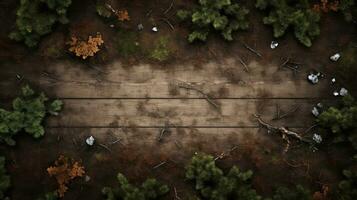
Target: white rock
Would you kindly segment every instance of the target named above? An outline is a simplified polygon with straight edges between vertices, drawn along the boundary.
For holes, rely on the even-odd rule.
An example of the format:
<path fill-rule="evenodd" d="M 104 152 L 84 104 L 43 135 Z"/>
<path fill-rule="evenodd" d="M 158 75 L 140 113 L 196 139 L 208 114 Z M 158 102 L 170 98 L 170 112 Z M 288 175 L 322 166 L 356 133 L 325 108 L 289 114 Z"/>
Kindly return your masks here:
<path fill-rule="evenodd" d="M 111 24 L 110 27 L 113 28 L 116 26 L 113 24 Z"/>
<path fill-rule="evenodd" d="M 153 27 L 152 30 L 154 32 L 158 32 L 158 28 L 157 27 Z"/>
<path fill-rule="evenodd" d="M 318 75 L 314 74 L 310 73 L 312 74 L 307 75 L 309 76 L 307 77 L 309 81 L 313 84 L 317 84 L 319 80 L 318 77 Z"/>
<path fill-rule="evenodd" d="M 312 113 L 315 117 L 319 116 L 320 112 L 319 111 L 315 106 L 314 108 L 313 106 Z"/>
<path fill-rule="evenodd" d="M 337 82 L 336 81 L 336 78 L 332 78 L 331 81 L 333 83 Z"/>
<path fill-rule="evenodd" d="M 271 50 L 272 49 L 276 49 L 274 48 L 278 47 L 279 43 L 276 41 L 272 41 L 270 45 Z"/>
<path fill-rule="evenodd" d="M 339 92 L 339 95 L 342 96 L 346 96 L 348 94 L 348 90 L 344 88 L 341 88 Z"/>
<path fill-rule="evenodd" d="M 330 61 L 331 60 L 335 62 L 338 61 L 341 56 L 339 53 L 337 53 L 333 55 L 330 57 Z"/>
<path fill-rule="evenodd" d="M 319 103 L 318 102 L 317 107 L 322 108 L 323 108 L 323 104 L 322 103 Z"/>
<path fill-rule="evenodd" d="M 86 139 L 86 144 L 90 146 L 94 145 L 95 140 L 93 136 L 91 136 Z"/>
<path fill-rule="evenodd" d="M 138 30 L 140 31 L 144 29 L 144 28 L 143 24 L 138 24 L 137 27 Z"/>
<path fill-rule="evenodd" d="M 91 179 L 91 177 L 87 175 L 85 177 L 85 182 L 89 182 Z"/>
<path fill-rule="evenodd" d="M 317 144 L 318 142 L 318 144 L 322 142 L 322 138 L 321 135 L 317 134 L 313 134 L 313 138 L 312 138 Z"/>
<path fill-rule="evenodd" d="M 339 96 L 339 92 L 335 91 L 333 93 L 334 96 Z"/>

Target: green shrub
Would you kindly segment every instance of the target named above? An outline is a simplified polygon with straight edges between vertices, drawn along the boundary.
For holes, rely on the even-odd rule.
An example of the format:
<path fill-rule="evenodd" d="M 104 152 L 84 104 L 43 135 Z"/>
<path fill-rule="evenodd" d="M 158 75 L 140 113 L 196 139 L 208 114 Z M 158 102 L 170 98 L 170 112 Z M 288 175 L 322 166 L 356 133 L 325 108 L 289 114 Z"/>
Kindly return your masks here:
<path fill-rule="evenodd" d="M 10 180 L 10 176 L 8 175 L 6 170 L 5 167 L 5 159 L 4 157 L 0 157 L 0 199 L 7 200 L 9 200 L 9 198 L 5 196 L 5 193 L 9 188 L 11 184 Z"/>
<path fill-rule="evenodd" d="M 140 47 L 138 44 L 138 35 L 136 32 L 132 31 L 128 31 L 120 30 L 118 34 L 117 35 L 117 47 L 118 51 L 121 56 L 129 56 L 134 55 L 134 54 L 139 52 L 140 51 Z"/>
<path fill-rule="evenodd" d="M 171 52 L 167 45 L 168 43 L 168 38 L 166 37 L 160 37 L 155 45 L 155 46 L 151 53 L 150 52 L 150 57 L 155 60 L 162 62 L 162 61 L 166 61 L 169 57 Z"/>
<path fill-rule="evenodd" d="M 194 182 L 195 184 L 195 189 L 200 192 L 200 194 L 204 199 L 211 200 L 226 200 L 230 199 L 251 200 L 258 200 L 262 199 L 255 191 L 250 184 L 250 180 L 253 174 L 250 170 L 245 172 L 241 171 L 238 167 L 235 166 L 231 168 L 228 174 L 224 175 L 223 171 L 216 166 L 214 158 L 212 156 L 204 154 L 198 154 L 192 157 L 190 164 L 186 168 L 186 178 Z"/>
<path fill-rule="evenodd" d="M 273 196 L 272 200 L 312 200 L 312 196 L 311 192 L 300 185 L 296 185 L 296 188 L 293 190 L 290 189 L 285 187 L 279 187 L 275 192 Z"/>
<path fill-rule="evenodd" d="M 320 34 L 320 30 L 319 25 L 320 17 L 318 13 L 314 12 L 309 4 L 307 0 L 295 0 L 297 1 L 289 0 L 257 0 L 256 7 L 262 10 L 268 10 L 269 12 L 268 16 L 264 17 L 263 22 L 273 27 L 274 37 L 278 38 L 284 35 L 290 26 L 293 29 L 295 37 L 303 44 L 308 47 L 312 46 L 312 40 Z"/>
<path fill-rule="evenodd" d="M 352 45 L 350 45 L 340 54 L 342 55 L 338 63 L 338 67 L 335 71 L 337 74 L 339 79 L 343 81 L 343 84 L 347 87 L 353 92 L 353 91 L 357 92 L 357 86 L 355 81 L 355 77 L 357 73 L 357 56 L 356 58 L 357 52 L 357 48 Z"/>
<path fill-rule="evenodd" d="M 345 180 L 341 181 L 338 186 L 338 191 L 335 199 L 342 200 L 353 200 L 357 199 L 357 173 L 356 171 L 344 170 L 343 173 Z"/>
<path fill-rule="evenodd" d="M 342 102 L 340 105 L 334 107 L 330 107 L 319 116 L 317 120 L 318 124 L 322 127 L 326 129 L 330 132 L 333 133 L 332 137 L 335 142 L 350 142 L 353 148 L 357 151 L 357 104 L 352 96 L 348 95 L 348 96 L 343 97 Z"/>
<path fill-rule="evenodd" d="M 71 5 L 71 0 L 21 0 L 20 5 L 16 13 L 17 17 L 16 22 L 16 29 L 10 33 L 9 37 L 14 40 L 18 41 L 22 41 L 29 47 L 36 47 L 42 36 L 50 33 L 52 31 L 52 27 L 58 22 L 64 24 L 68 23 L 68 20 L 66 16 L 68 7 Z"/>
<path fill-rule="evenodd" d="M 154 200 L 158 199 L 169 192 L 169 188 L 165 185 L 160 184 L 156 179 L 148 179 L 142 184 L 140 188 L 131 185 L 123 174 L 119 173 L 117 176 L 118 182 L 119 182 L 119 186 L 114 188 L 108 187 L 102 188 L 102 192 L 105 196 L 107 200 L 117 200 L 121 199 L 130 200 Z"/>
<path fill-rule="evenodd" d="M 206 41 L 207 38 L 210 31 L 214 30 L 220 32 L 224 39 L 229 41 L 233 40 L 232 34 L 238 30 L 246 30 L 249 25 L 246 17 L 249 12 L 250 11 L 236 3 L 232 3 L 231 0 L 217 0 L 213 1 L 209 0 L 198 0 L 199 5 L 192 10 L 179 10 L 177 13 L 178 18 L 182 20 L 188 20 L 192 23 L 193 31 L 189 34 L 188 38 L 189 42 L 193 42 L 197 40 L 202 41 Z"/>
<path fill-rule="evenodd" d="M 31 135 L 35 138 L 38 138 L 44 135 L 45 131 L 43 125 L 42 127 L 42 122 L 47 113 L 53 115 L 58 115 L 58 113 L 61 109 L 62 105 L 62 102 L 58 100 L 55 100 L 47 104 L 48 99 L 43 93 L 36 95 L 34 91 L 28 86 L 22 88 L 21 96 L 12 101 L 12 111 L 8 111 L 4 109 L 0 108 L 0 140 L 10 145 L 15 145 L 16 143 L 13 138 L 16 134 L 23 130 L 27 133 Z"/>

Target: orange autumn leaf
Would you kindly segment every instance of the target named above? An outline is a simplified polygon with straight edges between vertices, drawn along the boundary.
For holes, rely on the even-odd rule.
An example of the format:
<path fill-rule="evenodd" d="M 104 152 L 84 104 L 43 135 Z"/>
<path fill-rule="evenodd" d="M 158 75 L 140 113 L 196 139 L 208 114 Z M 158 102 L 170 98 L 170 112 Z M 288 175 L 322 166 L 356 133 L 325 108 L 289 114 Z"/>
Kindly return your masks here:
<path fill-rule="evenodd" d="M 57 192 L 60 197 L 63 197 L 65 193 L 68 189 L 67 184 L 68 186 L 69 182 L 77 177 L 81 177 L 85 174 L 84 167 L 79 164 L 78 162 L 74 162 L 67 158 L 62 155 L 55 161 L 54 166 L 47 167 L 47 171 L 50 177 L 55 177 L 58 184 L 58 187 Z"/>
<path fill-rule="evenodd" d="M 130 21 L 130 17 L 127 10 L 119 10 L 117 13 L 118 20 L 121 21 L 126 21 L 124 20 L 129 21 Z"/>
<path fill-rule="evenodd" d="M 338 10 L 339 1 L 335 0 L 335 1 L 330 2 L 327 0 L 321 0 L 320 3 L 314 4 L 313 6 L 313 10 L 317 12 L 322 12 L 326 13 L 330 11 L 332 11 L 337 12 Z"/>
<path fill-rule="evenodd" d="M 90 56 L 94 56 L 99 50 L 100 52 L 99 46 L 101 46 L 104 42 L 101 35 L 98 33 L 95 37 L 89 36 L 88 40 L 86 41 L 82 41 L 78 39 L 79 38 L 73 36 L 69 42 L 66 44 L 70 45 L 69 51 L 75 53 L 76 56 L 81 57 L 84 59 L 85 59 Z"/>

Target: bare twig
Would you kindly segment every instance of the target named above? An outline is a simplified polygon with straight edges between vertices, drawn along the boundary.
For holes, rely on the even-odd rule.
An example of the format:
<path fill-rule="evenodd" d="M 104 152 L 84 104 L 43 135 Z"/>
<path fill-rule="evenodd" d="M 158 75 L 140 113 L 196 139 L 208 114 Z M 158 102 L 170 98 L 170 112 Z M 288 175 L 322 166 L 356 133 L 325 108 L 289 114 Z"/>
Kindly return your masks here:
<path fill-rule="evenodd" d="M 242 64 L 245 69 L 246 72 L 249 72 L 249 69 L 245 62 L 239 57 L 238 59 L 241 64 Z"/>
<path fill-rule="evenodd" d="M 270 131 L 274 133 L 278 133 L 286 143 L 286 146 L 284 150 L 285 154 L 287 152 L 290 146 L 290 139 L 288 138 L 292 138 L 305 143 L 310 144 L 311 144 L 311 141 L 302 137 L 301 135 L 297 133 L 287 129 L 286 127 L 277 127 L 270 124 L 262 120 L 260 116 L 255 114 L 254 113 L 254 117 L 257 118 L 258 122 L 264 127 Z"/>
<path fill-rule="evenodd" d="M 277 115 L 274 119 L 273 117 L 273 120 L 279 120 L 290 116 L 296 112 L 300 107 L 300 105 L 298 105 L 294 107 L 285 113 L 284 114 L 280 114 L 280 108 L 276 108 L 278 109 L 277 111 Z"/>
<path fill-rule="evenodd" d="M 154 166 L 153 169 L 156 169 L 162 166 L 168 162 L 164 161 Z"/>
<path fill-rule="evenodd" d="M 164 12 L 164 14 L 166 14 L 172 9 L 174 4 L 174 0 L 172 0 L 172 1 L 170 5 Z"/>
<path fill-rule="evenodd" d="M 169 127 L 169 123 L 167 122 L 165 122 L 165 126 L 160 130 L 160 135 L 159 133 L 158 141 L 161 142 L 163 137 L 164 137 L 165 134 L 170 132 Z"/>
<path fill-rule="evenodd" d="M 255 54 L 259 57 L 261 58 L 262 56 L 259 52 L 254 49 L 246 44 L 247 43 L 242 42 L 243 46 L 247 49 Z"/>
<path fill-rule="evenodd" d="M 99 143 L 99 145 L 111 153 L 112 152 L 109 147 L 103 144 Z"/>
<path fill-rule="evenodd" d="M 173 25 L 172 25 L 168 19 L 164 18 L 160 18 L 160 20 L 164 21 L 165 23 L 169 25 L 169 26 L 172 30 L 173 32 L 175 30 Z"/>
<path fill-rule="evenodd" d="M 176 187 L 174 187 L 175 199 L 177 200 L 181 200 L 181 199 L 178 195 Z"/>
<path fill-rule="evenodd" d="M 281 69 L 281 67 L 285 66 L 288 62 L 289 64 L 290 59 L 288 56 L 285 61 L 283 63 L 279 65 L 279 69 Z"/>
<path fill-rule="evenodd" d="M 230 150 L 229 150 L 225 152 L 223 152 L 216 157 L 215 158 L 214 160 L 217 161 L 215 160 L 226 158 L 224 157 L 230 156 L 231 152 L 232 152 L 238 148 L 238 145 L 233 146 Z"/>
<path fill-rule="evenodd" d="M 311 126 L 304 131 L 304 134 L 308 133 L 310 130 L 318 126 L 318 124 L 315 124 Z"/>
<path fill-rule="evenodd" d="M 180 88 L 183 88 L 189 90 L 193 90 L 201 94 L 207 101 L 209 103 L 218 110 L 219 108 L 218 104 L 213 101 L 210 96 L 209 96 L 201 90 L 192 86 L 191 84 L 185 83 L 182 83 L 178 84 L 179 89 Z"/>

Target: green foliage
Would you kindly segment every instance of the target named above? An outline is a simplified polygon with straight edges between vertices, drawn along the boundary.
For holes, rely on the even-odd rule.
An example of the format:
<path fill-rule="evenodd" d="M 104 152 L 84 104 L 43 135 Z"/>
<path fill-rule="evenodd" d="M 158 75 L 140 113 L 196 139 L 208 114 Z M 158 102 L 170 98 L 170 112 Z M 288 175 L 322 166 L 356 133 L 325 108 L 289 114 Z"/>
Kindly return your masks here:
<path fill-rule="evenodd" d="M 7 172 L 5 168 L 5 159 L 4 157 L 0 157 L 0 199 L 8 200 L 9 198 L 5 196 L 5 193 L 9 188 L 11 184 L 10 180 L 10 176 L 6 174 L 8 173 Z"/>
<path fill-rule="evenodd" d="M 117 48 L 121 56 L 129 56 L 139 52 L 140 51 L 140 47 L 138 43 L 138 35 L 136 32 L 132 31 L 128 31 L 120 30 L 118 34 L 117 35 Z"/>
<path fill-rule="evenodd" d="M 45 131 L 43 125 L 42 127 L 42 122 L 47 113 L 54 115 L 57 115 L 60 110 L 62 106 L 62 102 L 58 100 L 53 101 L 48 104 L 46 104 L 48 100 L 46 96 L 42 93 L 36 96 L 35 92 L 28 86 L 23 87 L 20 97 L 13 100 L 12 105 L 13 111 L 8 111 L 4 109 L 0 108 L 0 141 L 3 141 L 9 145 L 14 145 L 16 144 L 13 138 L 16 134 L 23 130 L 27 133 L 31 135 L 35 138 L 38 138 L 44 135 Z"/>
<path fill-rule="evenodd" d="M 105 195 L 107 200 L 117 200 L 121 199 L 130 200 L 153 200 L 158 199 L 164 195 L 169 192 L 169 188 L 165 185 L 160 184 L 156 179 L 148 179 L 142 184 L 140 188 L 131 185 L 123 174 L 119 173 L 117 176 L 118 182 L 119 182 L 119 186 L 114 188 L 106 187 L 102 189 L 102 193 Z"/>
<path fill-rule="evenodd" d="M 155 45 L 155 46 L 151 53 L 150 52 L 150 57 L 155 60 L 162 62 L 167 60 L 169 57 L 171 52 L 167 45 L 168 43 L 168 38 L 166 37 L 160 37 Z"/>
<path fill-rule="evenodd" d="M 42 197 L 41 197 L 36 200 L 57 200 L 59 199 L 58 196 L 57 192 L 55 191 L 47 193 Z"/>
<path fill-rule="evenodd" d="M 290 189 L 285 187 L 280 187 L 276 190 L 272 200 L 312 200 L 312 196 L 311 192 L 300 185 L 296 185 L 296 188 L 293 190 Z"/>
<path fill-rule="evenodd" d="M 312 40 L 320 34 L 320 30 L 319 25 L 320 18 L 319 14 L 313 11 L 310 7 L 311 7 L 306 0 L 299 0 L 295 1 L 291 0 L 257 0 L 256 7 L 262 10 L 269 10 L 269 15 L 263 18 L 263 23 L 273 26 L 274 37 L 279 37 L 283 36 L 290 26 L 294 30 L 294 34 L 298 41 L 308 47 L 312 46 Z"/>
<path fill-rule="evenodd" d="M 106 18 L 110 18 L 112 16 L 112 12 L 106 7 L 105 2 L 106 1 L 98 0 L 96 6 L 96 11 L 98 15 L 103 17 Z"/>
<path fill-rule="evenodd" d="M 357 13 L 357 9 L 355 5 L 355 1 L 353 0 L 341 0 L 339 1 L 339 5 L 338 7 L 339 11 L 341 11 L 344 16 L 347 22 L 348 21 L 352 21 L 354 17 Z"/>
<path fill-rule="evenodd" d="M 22 41 L 29 47 L 36 47 L 41 37 L 45 35 L 50 33 L 54 24 L 58 22 L 64 24 L 68 23 L 68 20 L 66 16 L 68 7 L 72 4 L 71 0 L 21 0 L 20 5 L 16 13 L 17 17 L 16 22 L 16 29 L 10 33 L 9 37 L 14 40 L 18 41 Z"/>
<path fill-rule="evenodd" d="M 177 13 L 178 18 L 182 20 L 190 20 L 193 26 L 193 32 L 189 35 L 188 39 L 191 43 L 198 40 L 201 41 L 206 41 L 208 35 L 211 30 L 214 30 L 220 32 L 224 39 L 229 41 L 233 40 L 232 34 L 238 30 L 246 30 L 249 25 L 246 17 L 249 12 L 250 11 L 236 3 L 232 3 L 231 0 L 217 0 L 213 1 L 207 0 L 198 0 L 199 6 L 192 10 L 179 10 Z"/>
<path fill-rule="evenodd" d="M 231 168 L 228 174 L 224 175 L 223 171 L 215 165 L 215 161 L 213 157 L 209 155 L 203 154 L 197 154 L 192 158 L 190 163 L 186 168 L 186 177 L 187 179 L 195 182 L 195 189 L 199 191 L 201 195 L 204 199 L 213 200 L 225 200 L 229 199 L 252 200 L 258 200 L 262 199 L 251 186 L 249 182 L 253 174 L 251 170 L 245 172 L 241 171 L 238 167 L 235 166 Z"/>
<path fill-rule="evenodd" d="M 338 191 L 336 199 L 343 200 L 353 200 L 357 199 L 357 172 L 355 171 L 344 170 L 343 173 L 346 179 L 340 182 L 338 187 Z"/>

